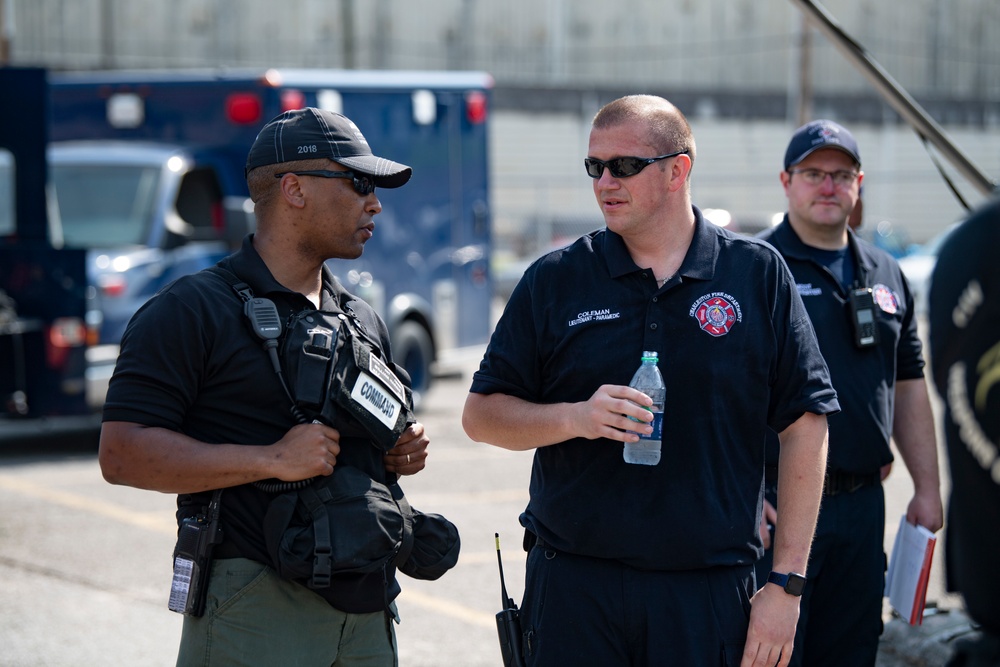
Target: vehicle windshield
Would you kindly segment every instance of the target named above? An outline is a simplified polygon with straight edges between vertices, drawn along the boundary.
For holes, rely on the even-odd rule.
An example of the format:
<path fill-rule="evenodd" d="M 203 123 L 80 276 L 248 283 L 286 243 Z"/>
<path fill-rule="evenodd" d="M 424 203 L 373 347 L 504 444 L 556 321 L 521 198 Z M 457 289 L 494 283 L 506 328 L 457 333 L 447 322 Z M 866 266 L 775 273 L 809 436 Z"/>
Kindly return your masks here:
<path fill-rule="evenodd" d="M 52 166 L 52 177 L 58 205 L 56 214 L 49 216 L 53 242 L 61 238 L 61 244 L 67 247 L 86 248 L 144 244 L 153 213 L 159 174 L 158 168 L 144 165 L 86 165 L 58 164 Z"/>

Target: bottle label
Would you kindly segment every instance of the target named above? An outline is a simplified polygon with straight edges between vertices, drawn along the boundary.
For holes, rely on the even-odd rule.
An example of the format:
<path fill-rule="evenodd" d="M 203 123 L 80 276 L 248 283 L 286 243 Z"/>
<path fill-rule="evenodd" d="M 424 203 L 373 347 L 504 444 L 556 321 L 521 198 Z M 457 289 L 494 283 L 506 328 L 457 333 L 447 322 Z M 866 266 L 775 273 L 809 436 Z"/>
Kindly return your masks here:
<path fill-rule="evenodd" d="M 639 433 L 640 440 L 654 440 L 658 441 L 662 440 L 662 433 L 663 411 L 651 411 L 653 415 L 653 420 L 651 424 L 653 428 L 652 433 L 649 434 Z"/>

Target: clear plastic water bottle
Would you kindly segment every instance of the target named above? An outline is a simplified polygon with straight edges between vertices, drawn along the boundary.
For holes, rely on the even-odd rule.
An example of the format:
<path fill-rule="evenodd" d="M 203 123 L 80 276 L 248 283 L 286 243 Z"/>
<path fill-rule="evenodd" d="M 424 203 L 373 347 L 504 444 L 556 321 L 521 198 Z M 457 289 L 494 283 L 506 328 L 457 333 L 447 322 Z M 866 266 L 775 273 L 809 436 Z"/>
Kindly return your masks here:
<path fill-rule="evenodd" d="M 645 465 L 657 465 L 661 455 L 662 425 L 665 397 L 665 383 L 658 367 L 658 353 L 654 351 L 644 351 L 642 355 L 642 363 L 634 375 L 629 385 L 650 397 L 654 403 L 650 409 L 654 417 L 652 422 L 653 430 L 651 434 L 639 433 L 640 439 L 637 443 L 624 443 L 623 457 L 626 463 Z"/>

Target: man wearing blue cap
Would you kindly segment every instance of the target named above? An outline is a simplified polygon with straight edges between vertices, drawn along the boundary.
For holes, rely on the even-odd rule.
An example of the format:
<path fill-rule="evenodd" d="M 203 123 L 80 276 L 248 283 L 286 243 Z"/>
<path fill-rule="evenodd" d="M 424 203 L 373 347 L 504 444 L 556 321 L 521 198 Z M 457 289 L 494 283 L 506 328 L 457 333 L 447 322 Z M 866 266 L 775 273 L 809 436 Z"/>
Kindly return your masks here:
<path fill-rule="evenodd" d="M 849 227 L 849 219 L 858 202 L 863 175 L 857 142 L 847 129 L 829 120 L 817 120 L 797 129 L 788 146 L 780 178 L 788 201 L 788 212 L 780 225 L 761 234 L 786 259 L 814 327 L 843 411 L 829 417 L 829 458 L 820 512 L 805 583 L 791 664 L 830 667 L 875 665 L 880 630 L 886 558 L 883 549 L 885 515 L 880 470 L 894 459 L 889 443 L 892 436 L 913 480 L 915 492 L 907 508 L 907 520 L 937 532 L 943 521 L 933 417 L 923 370 L 924 365 L 910 290 L 894 258 L 857 237 Z M 775 507 L 777 438 L 768 443 L 765 521 L 780 527 L 783 507 Z M 757 565 L 758 585 L 770 585 L 771 551 Z M 762 537 L 767 541 L 770 527 L 762 523 Z"/>
<path fill-rule="evenodd" d="M 286 112 L 263 126 L 248 154 L 246 176 L 257 219 L 257 232 L 245 238 L 241 249 L 211 269 L 181 278 L 163 289 L 136 313 L 126 330 L 104 409 L 99 458 L 104 476 L 111 483 L 178 494 L 178 524 L 220 525 L 200 605 L 187 604 L 198 596 L 183 578 L 197 581 L 196 573 L 186 572 L 179 542 L 170 608 L 185 613 L 177 665 L 297 665 L 321 667 L 391 667 L 398 663 L 393 622 L 398 585 L 395 566 L 368 573 L 334 574 L 321 583 L 284 579 L 276 571 L 272 536 L 265 532 L 272 486 L 330 475 L 343 466 L 355 467 L 383 485 L 423 469 L 429 442 L 420 423 L 409 424 L 388 453 L 375 446 L 356 420 L 342 417 L 330 425 L 304 417 L 297 383 L 280 379 L 250 315 L 252 302 L 273 302 L 273 316 L 260 320 L 279 330 L 294 314 L 319 309 L 350 318 L 372 341 L 389 374 L 394 369 L 386 325 L 368 304 L 347 292 L 324 264 L 330 258 L 357 259 L 375 230 L 374 217 L 382 210 L 375 187 L 399 188 L 409 180 L 411 168 L 374 155 L 355 123 L 341 115 L 312 107 Z M 281 348 L 281 363 L 287 375 L 290 349 Z"/>

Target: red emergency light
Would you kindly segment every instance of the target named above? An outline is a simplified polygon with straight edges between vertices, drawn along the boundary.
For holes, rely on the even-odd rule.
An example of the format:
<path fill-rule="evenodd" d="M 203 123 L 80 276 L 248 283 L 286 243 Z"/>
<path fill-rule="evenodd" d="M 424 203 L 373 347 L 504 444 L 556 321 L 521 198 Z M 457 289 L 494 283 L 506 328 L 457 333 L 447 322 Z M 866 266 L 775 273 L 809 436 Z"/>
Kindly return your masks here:
<path fill-rule="evenodd" d="M 305 95 L 301 91 L 293 89 L 288 89 L 281 92 L 281 111 L 284 112 L 294 110 L 302 109 L 306 107 Z"/>
<path fill-rule="evenodd" d="M 261 121 L 262 113 L 262 103 L 258 96 L 252 93 L 232 93 L 226 97 L 225 105 L 226 115 L 227 119 L 236 124 L 256 124 Z"/>
<path fill-rule="evenodd" d="M 487 98 L 486 94 L 480 91 L 471 91 L 465 94 L 466 114 L 469 121 L 473 124 L 480 124 L 486 121 L 487 115 Z"/>

